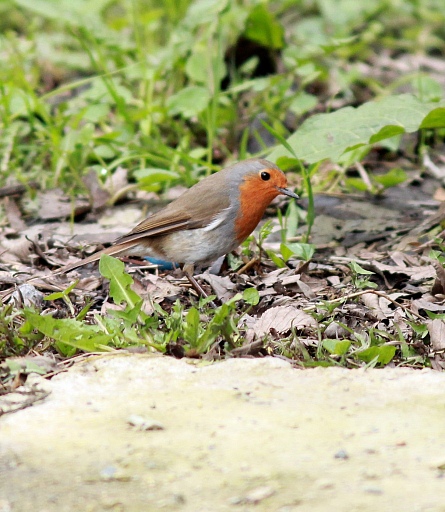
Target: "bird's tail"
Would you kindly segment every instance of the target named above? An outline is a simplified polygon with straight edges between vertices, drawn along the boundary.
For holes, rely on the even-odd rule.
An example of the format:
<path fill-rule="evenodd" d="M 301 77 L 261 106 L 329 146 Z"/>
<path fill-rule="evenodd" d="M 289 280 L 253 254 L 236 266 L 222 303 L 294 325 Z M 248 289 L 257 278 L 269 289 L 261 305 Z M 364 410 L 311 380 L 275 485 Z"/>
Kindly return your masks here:
<path fill-rule="evenodd" d="M 129 242 L 117 244 L 93 254 L 90 256 L 77 262 L 66 265 L 57 270 L 53 271 L 53 275 L 57 275 L 67 273 L 75 269 L 96 261 L 100 260 L 101 256 L 105 254 L 112 256 L 121 256 L 125 255 L 128 249 L 135 245 L 134 241 L 129 241 Z"/>

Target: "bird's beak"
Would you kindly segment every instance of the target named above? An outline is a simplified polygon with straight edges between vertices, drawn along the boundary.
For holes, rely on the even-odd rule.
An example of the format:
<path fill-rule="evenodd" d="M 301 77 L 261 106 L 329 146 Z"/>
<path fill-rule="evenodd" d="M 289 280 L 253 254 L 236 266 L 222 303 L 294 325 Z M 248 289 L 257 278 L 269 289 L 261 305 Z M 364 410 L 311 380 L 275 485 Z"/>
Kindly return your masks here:
<path fill-rule="evenodd" d="M 299 199 L 299 196 L 290 190 L 286 188 L 277 187 L 277 189 L 281 194 L 286 195 L 290 197 L 295 199 Z"/>

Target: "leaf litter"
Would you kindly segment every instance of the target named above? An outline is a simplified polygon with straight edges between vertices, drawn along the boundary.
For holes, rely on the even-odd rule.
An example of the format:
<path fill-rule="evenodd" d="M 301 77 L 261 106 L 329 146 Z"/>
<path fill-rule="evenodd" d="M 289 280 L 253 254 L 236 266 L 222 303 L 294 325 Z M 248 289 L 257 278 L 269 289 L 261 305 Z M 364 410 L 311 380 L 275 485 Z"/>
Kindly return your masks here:
<path fill-rule="evenodd" d="M 221 332 L 207 339 L 214 340 L 209 347 L 200 333 L 202 353 L 179 338 L 172 339 L 164 350 L 158 340 L 142 340 L 129 332 L 123 348 L 141 345 L 148 351 L 156 348 L 179 357 L 186 355 L 213 359 L 227 356 L 256 357 L 268 354 L 286 358 L 301 366 L 338 365 L 354 368 L 362 366 L 405 365 L 419 368 L 428 365 L 438 370 L 445 369 L 445 322 L 441 316 L 445 311 L 445 274 L 441 260 L 442 240 L 438 238 L 445 212 L 431 196 L 439 184 L 429 177 L 420 188 L 411 184 L 384 192 L 384 197 L 316 195 L 316 218 L 312 239 L 317 251 L 309 263 L 291 257 L 283 268 L 276 268 L 263 251 L 280 251 L 273 233 L 262 245 L 261 260 L 258 247 L 250 241 L 254 257 L 251 266 L 238 250 L 237 260 L 248 270 L 238 274 L 224 265 L 218 275 L 208 271 L 196 276 L 208 293 L 216 296 L 218 304 L 228 304 L 246 290 L 254 288 L 258 293 L 259 302 L 246 308 L 246 302 L 239 301 L 228 338 L 224 322 L 217 324 Z M 44 209 L 40 219 L 26 227 L 21 213 L 25 207 L 16 199 L 4 198 L 9 225 L 0 229 L 0 278 L 4 307 L 30 307 L 39 312 L 13 316 L 8 328 L 29 329 L 27 335 L 34 340 L 16 355 L 57 353 L 57 358 L 72 356 L 80 350 L 113 350 L 109 345 L 114 336 L 103 332 L 109 315 L 125 315 L 125 307 L 111 298 L 107 282 L 96 269 L 81 268 L 68 276 L 51 274 L 51 270 L 98 250 L 132 227 L 143 209 L 134 200 L 112 207 L 111 193 L 99 193 L 94 180 L 90 178 L 90 190 L 95 198 L 77 203 L 90 205 L 88 214 L 74 206 L 75 216 L 81 211 L 79 221 L 73 224 L 62 220 L 67 217 L 56 200 L 53 215 Z M 188 321 L 187 308 L 195 307 L 199 300 L 179 271 L 165 272 L 146 262 L 128 259 L 126 270 L 132 277 L 132 289 L 142 301 L 133 321 L 143 315 L 145 324 L 162 309 L 165 315 L 173 317 L 177 301 L 183 305 L 182 321 Z M 57 319 L 73 322 L 88 303 L 88 310 L 83 317 L 85 325 L 77 340 L 73 340 L 69 322 L 61 329 Z M 2 369 L 3 390 L 10 390 L 21 370 Z M 62 294 L 73 280 L 73 276 L 79 281 L 66 297 Z M 160 325 L 166 335 L 173 325 L 164 318 Z M 48 292 L 61 293 L 57 300 L 43 300 Z M 367 274 L 353 275 L 353 261 Z M 202 311 L 200 321 L 210 322 L 209 314 Z M 56 350 L 50 348 L 49 340 L 56 336 Z M 48 201 L 48 193 L 41 192 L 40 200 Z M 121 173 L 119 186 L 125 184 L 125 173 Z M 11 337 L 9 347 L 16 347 Z M 303 225 L 297 235 L 305 233 Z M 58 216 L 59 222 L 50 221 Z"/>

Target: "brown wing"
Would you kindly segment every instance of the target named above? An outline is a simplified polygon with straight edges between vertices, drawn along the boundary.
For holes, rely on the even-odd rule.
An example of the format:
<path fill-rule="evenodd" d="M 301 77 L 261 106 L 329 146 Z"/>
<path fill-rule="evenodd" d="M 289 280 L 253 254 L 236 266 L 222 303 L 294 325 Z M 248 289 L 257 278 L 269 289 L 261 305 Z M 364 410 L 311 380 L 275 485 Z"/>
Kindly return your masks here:
<path fill-rule="evenodd" d="M 89 263 L 99 260 L 102 254 L 117 256 L 123 255 L 128 250 L 137 245 L 137 240 L 147 237 L 168 234 L 183 229 L 197 229 L 207 226 L 217 215 L 230 206 L 229 193 L 228 189 L 223 187 L 224 183 L 220 183 L 225 173 L 217 173 L 200 182 L 163 209 L 140 222 L 132 231 L 116 240 L 112 246 L 75 263 L 66 266 L 53 273 L 56 274 L 64 273 Z M 214 193 L 215 189 L 220 193 Z"/>
<path fill-rule="evenodd" d="M 204 227 L 211 223 L 216 216 L 230 205 L 228 193 L 210 194 L 204 185 L 210 180 L 208 178 L 190 189 L 177 199 L 158 212 L 150 216 L 138 224 L 132 231 L 116 240 L 114 243 L 121 243 L 146 237 L 166 234 L 183 229 L 196 229 Z M 202 206 L 205 201 L 205 207 Z M 211 190 L 213 193 L 213 186 Z"/>
<path fill-rule="evenodd" d="M 190 215 L 180 212 L 175 216 L 165 214 L 163 209 L 159 214 L 154 214 L 141 222 L 129 233 L 115 240 L 114 244 L 119 244 L 145 237 L 167 234 L 182 229 L 189 229 L 191 220 Z"/>

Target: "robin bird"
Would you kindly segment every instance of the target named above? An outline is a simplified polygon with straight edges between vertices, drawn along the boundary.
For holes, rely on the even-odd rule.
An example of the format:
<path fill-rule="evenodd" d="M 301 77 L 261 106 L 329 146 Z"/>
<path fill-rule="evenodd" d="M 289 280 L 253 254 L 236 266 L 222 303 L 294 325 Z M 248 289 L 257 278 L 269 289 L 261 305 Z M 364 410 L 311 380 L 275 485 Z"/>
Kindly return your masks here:
<path fill-rule="evenodd" d="M 277 196 L 281 194 L 297 199 L 297 195 L 287 188 L 287 180 L 284 174 L 275 164 L 263 159 L 250 159 L 239 162 L 203 179 L 161 210 L 142 221 L 129 233 L 119 238 L 109 247 L 75 263 L 63 267 L 54 273 L 64 273 L 100 259 L 101 255 L 152 257 L 167 261 L 183 264 L 183 270 L 189 279 L 193 277 L 194 265 L 207 266 L 221 256 L 230 252 L 240 245 L 255 229 L 271 201 Z"/>

